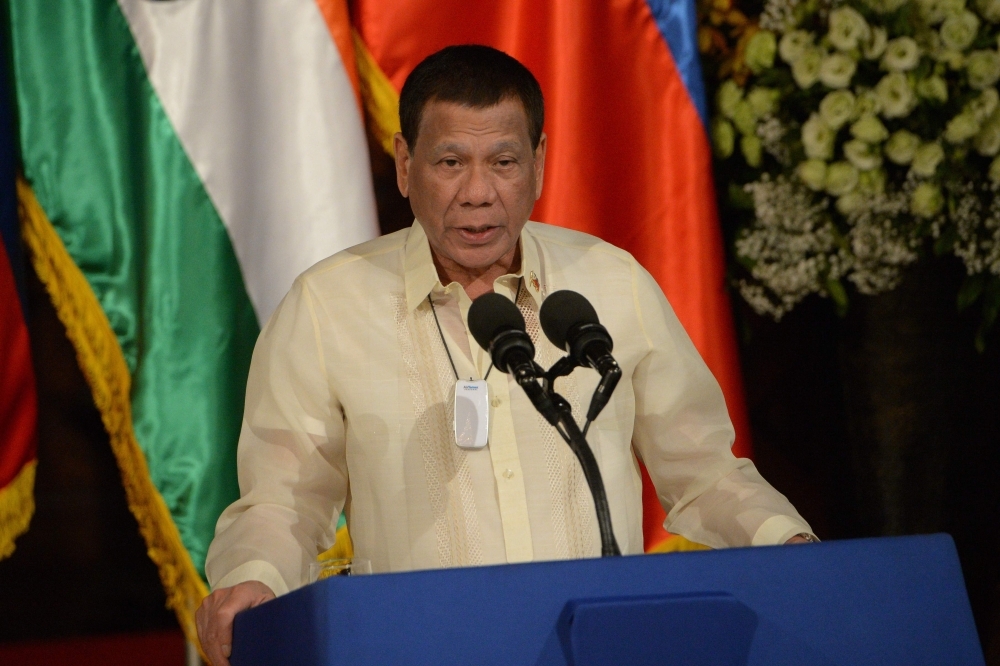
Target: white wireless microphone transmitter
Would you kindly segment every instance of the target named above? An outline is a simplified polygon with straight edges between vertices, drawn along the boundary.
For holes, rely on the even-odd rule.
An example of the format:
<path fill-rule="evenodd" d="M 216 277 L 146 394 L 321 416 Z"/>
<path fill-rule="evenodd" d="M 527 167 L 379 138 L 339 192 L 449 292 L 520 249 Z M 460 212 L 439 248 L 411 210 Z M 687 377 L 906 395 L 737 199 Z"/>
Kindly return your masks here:
<path fill-rule="evenodd" d="M 481 380 L 458 380 L 455 385 L 454 422 L 455 439 L 458 447 L 465 449 L 481 449 L 487 445 L 489 428 L 489 394 L 487 381 Z"/>

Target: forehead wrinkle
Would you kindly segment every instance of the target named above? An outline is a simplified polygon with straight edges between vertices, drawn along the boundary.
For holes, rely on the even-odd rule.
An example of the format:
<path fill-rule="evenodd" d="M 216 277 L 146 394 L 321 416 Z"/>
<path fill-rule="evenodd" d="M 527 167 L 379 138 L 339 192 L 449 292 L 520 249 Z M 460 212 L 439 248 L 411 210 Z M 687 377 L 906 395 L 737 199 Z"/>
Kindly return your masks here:
<path fill-rule="evenodd" d="M 523 147 L 520 141 L 512 140 L 505 140 L 495 143 L 491 148 L 494 153 L 505 151 L 512 151 L 516 152 Z"/>
<path fill-rule="evenodd" d="M 467 146 L 457 142 L 448 142 L 435 146 L 431 152 L 434 156 L 450 152 L 459 153 L 467 152 Z"/>
<path fill-rule="evenodd" d="M 488 154 L 495 154 L 506 151 L 518 152 L 522 147 L 521 141 L 513 140 L 502 140 L 493 144 L 489 147 Z M 457 142 L 447 142 L 433 148 L 432 155 L 437 156 L 448 152 L 459 153 L 468 152 L 469 146 L 465 144 Z"/>

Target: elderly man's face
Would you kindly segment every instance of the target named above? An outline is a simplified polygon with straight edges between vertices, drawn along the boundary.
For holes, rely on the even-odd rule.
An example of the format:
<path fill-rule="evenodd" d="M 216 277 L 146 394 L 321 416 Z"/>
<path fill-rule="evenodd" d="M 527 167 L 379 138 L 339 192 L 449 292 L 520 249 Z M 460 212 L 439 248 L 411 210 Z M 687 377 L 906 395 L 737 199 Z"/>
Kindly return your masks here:
<path fill-rule="evenodd" d="M 411 154 L 400 134 L 396 135 L 397 180 L 401 193 L 409 198 L 413 212 L 424 228 L 432 249 L 441 263 L 452 262 L 467 269 L 486 269 L 514 251 L 519 235 L 541 193 L 545 150 L 544 135 L 536 150 L 532 150 L 525 113 L 519 100 L 505 100 L 493 107 L 478 109 L 449 102 L 431 101 L 424 107 L 415 150 Z"/>

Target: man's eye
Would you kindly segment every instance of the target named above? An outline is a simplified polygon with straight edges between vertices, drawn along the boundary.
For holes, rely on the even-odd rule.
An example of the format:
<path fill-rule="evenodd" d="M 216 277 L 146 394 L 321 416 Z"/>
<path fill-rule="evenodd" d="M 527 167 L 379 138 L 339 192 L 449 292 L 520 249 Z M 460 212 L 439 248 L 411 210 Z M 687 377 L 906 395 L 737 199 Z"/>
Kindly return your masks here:
<path fill-rule="evenodd" d="M 497 165 L 504 168 L 511 166 L 515 164 L 515 160 L 511 159 L 502 159 L 497 161 Z"/>
<path fill-rule="evenodd" d="M 458 167 L 459 163 L 458 159 L 450 159 L 444 159 L 441 163 L 450 168 Z"/>

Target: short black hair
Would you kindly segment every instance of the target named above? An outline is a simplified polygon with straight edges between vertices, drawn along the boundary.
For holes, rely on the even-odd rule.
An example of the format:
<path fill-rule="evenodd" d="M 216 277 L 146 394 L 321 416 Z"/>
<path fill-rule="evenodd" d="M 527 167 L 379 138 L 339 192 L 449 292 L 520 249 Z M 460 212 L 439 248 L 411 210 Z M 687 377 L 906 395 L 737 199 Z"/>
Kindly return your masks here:
<path fill-rule="evenodd" d="M 447 47 L 429 56 L 419 63 L 406 79 L 400 95 L 399 108 L 401 131 L 411 153 L 415 146 L 423 110 L 429 101 L 453 102 L 472 108 L 488 108 L 508 99 L 520 100 L 526 115 L 532 149 L 537 149 L 541 137 L 544 120 L 544 101 L 540 85 L 530 71 L 521 62 L 501 51 L 484 45 L 457 45 Z"/>

